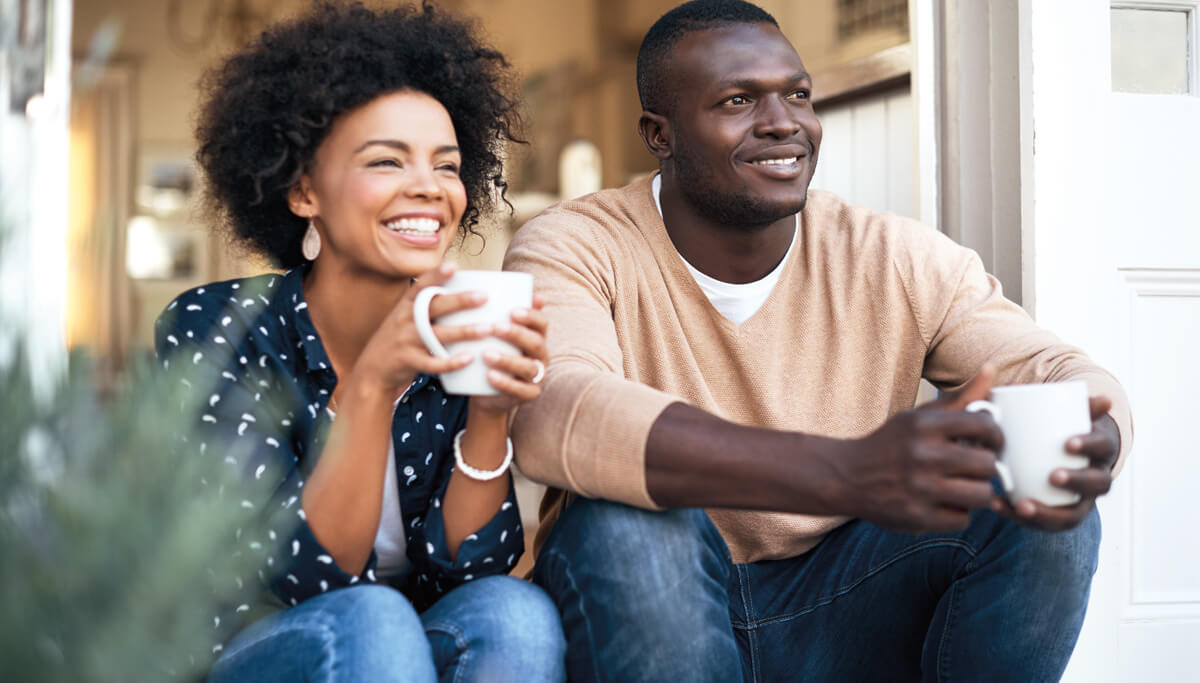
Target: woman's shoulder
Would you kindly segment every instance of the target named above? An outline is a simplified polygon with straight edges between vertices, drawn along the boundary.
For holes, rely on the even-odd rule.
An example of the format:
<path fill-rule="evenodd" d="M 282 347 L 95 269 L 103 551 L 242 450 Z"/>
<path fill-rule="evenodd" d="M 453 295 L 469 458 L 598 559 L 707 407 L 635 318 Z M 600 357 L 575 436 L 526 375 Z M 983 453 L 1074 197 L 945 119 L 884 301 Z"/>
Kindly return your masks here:
<path fill-rule="evenodd" d="M 184 291 L 168 304 L 158 318 L 155 326 L 156 346 L 160 353 L 185 343 L 184 339 L 197 343 L 235 343 L 257 330 L 264 331 L 262 336 L 270 337 L 269 328 L 284 321 L 282 311 L 294 311 L 289 301 L 279 301 L 293 297 L 298 305 L 303 303 L 298 278 L 293 271 L 285 274 L 269 273 L 257 276 L 209 283 Z"/>

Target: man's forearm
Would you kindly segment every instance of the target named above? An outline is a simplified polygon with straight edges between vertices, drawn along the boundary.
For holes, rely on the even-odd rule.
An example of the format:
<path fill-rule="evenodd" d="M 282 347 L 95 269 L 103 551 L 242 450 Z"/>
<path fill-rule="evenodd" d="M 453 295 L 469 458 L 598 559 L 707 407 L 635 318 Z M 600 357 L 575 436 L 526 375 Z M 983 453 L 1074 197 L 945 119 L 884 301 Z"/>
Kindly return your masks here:
<path fill-rule="evenodd" d="M 831 453 L 839 442 L 832 438 L 737 425 L 683 403 L 674 403 L 662 412 L 651 429 L 646 446 L 646 480 L 649 493 L 655 502 L 663 507 L 704 507 L 766 510 L 824 515 L 844 514 L 838 502 L 843 485 L 837 472 L 829 465 Z"/>

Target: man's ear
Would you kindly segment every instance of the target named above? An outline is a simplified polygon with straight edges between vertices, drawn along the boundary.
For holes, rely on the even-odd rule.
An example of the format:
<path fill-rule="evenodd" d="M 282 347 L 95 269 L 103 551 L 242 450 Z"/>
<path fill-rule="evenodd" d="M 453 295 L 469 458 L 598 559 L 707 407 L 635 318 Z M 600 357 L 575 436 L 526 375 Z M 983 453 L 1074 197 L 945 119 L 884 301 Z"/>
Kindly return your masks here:
<path fill-rule="evenodd" d="M 643 110 L 638 122 L 638 132 L 650 153 L 661 161 L 672 158 L 670 121 L 666 117 L 649 111 Z"/>
<path fill-rule="evenodd" d="M 298 181 L 289 188 L 287 198 L 290 210 L 296 215 L 303 218 L 310 218 L 320 214 L 319 204 L 314 193 L 308 176 L 304 173 Z"/>

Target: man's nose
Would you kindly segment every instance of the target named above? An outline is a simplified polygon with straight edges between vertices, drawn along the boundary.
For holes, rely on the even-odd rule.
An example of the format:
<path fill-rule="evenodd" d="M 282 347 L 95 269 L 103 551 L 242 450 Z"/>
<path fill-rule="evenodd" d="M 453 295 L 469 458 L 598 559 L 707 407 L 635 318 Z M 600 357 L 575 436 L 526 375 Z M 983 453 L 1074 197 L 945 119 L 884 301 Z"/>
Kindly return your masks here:
<path fill-rule="evenodd" d="M 761 101 L 759 115 L 756 120 L 755 133 L 763 137 L 787 138 L 796 134 L 800 128 L 799 116 L 781 97 L 771 96 Z"/>

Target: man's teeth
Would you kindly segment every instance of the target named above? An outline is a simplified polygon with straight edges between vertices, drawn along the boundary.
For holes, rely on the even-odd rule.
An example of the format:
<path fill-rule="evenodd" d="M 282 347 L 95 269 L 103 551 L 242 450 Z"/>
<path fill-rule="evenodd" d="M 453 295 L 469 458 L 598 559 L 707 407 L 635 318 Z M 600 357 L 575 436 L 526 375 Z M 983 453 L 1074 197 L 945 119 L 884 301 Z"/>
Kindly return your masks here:
<path fill-rule="evenodd" d="M 758 165 L 790 165 L 796 163 L 798 157 L 792 155 L 792 157 L 754 161 L 753 164 Z"/>
<path fill-rule="evenodd" d="M 440 223 L 436 219 L 428 218 L 403 218 L 385 223 L 385 227 L 393 231 L 419 233 L 434 233 L 440 228 Z"/>

